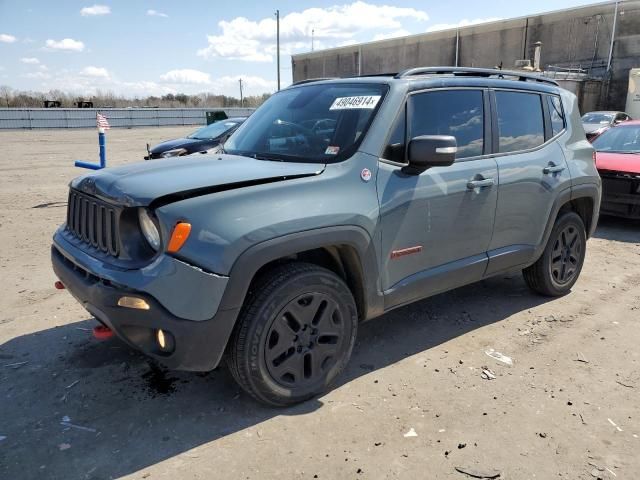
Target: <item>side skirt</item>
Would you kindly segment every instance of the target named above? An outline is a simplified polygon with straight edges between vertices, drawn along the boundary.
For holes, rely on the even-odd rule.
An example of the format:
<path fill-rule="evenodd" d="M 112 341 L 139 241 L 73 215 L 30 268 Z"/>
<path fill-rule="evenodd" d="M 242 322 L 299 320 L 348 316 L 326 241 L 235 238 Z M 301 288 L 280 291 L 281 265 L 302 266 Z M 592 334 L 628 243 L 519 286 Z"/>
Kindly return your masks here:
<path fill-rule="evenodd" d="M 483 253 L 419 272 L 405 278 L 384 292 L 385 311 L 395 308 L 465 285 L 481 280 L 486 270 L 489 261 L 487 254 Z"/>

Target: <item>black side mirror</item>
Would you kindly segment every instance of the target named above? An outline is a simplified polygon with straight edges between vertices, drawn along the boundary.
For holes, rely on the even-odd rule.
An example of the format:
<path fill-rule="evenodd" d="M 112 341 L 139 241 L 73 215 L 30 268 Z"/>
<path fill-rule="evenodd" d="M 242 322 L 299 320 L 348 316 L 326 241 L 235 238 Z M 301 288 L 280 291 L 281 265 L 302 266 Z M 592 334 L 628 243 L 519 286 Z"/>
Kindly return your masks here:
<path fill-rule="evenodd" d="M 444 166 L 448 166 L 454 163 L 457 150 L 457 143 L 455 137 L 443 135 L 425 135 L 416 137 L 409 142 L 408 153 L 408 166 L 410 170 L 420 173 L 431 167 Z"/>

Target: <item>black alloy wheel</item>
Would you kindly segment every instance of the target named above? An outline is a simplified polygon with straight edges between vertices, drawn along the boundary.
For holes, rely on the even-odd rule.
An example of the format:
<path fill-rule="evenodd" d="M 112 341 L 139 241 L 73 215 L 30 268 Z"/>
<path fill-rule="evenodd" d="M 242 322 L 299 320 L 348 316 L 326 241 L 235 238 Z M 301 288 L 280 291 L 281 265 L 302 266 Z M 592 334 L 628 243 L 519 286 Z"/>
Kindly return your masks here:
<path fill-rule="evenodd" d="M 227 363 L 234 378 L 242 388 L 259 401 L 273 406 L 283 406 L 295 404 L 311 398 L 325 391 L 343 370 L 349 359 L 355 342 L 358 318 L 356 305 L 350 290 L 342 279 L 327 269 L 308 263 L 291 262 L 274 267 L 253 282 L 227 349 Z"/>
<path fill-rule="evenodd" d="M 303 294 L 290 301 L 280 313 L 275 317 L 267 335 L 267 347 L 265 353 L 267 369 L 274 380 L 286 386 L 299 387 L 316 382 L 328 370 L 338 362 L 338 348 L 350 332 L 345 332 L 346 323 L 336 300 L 323 293 L 313 292 Z"/>
<path fill-rule="evenodd" d="M 536 262 L 522 271 L 526 283 L 535 292 L 548 296 L 560 296 L 569 292 L 577 280 L 581 271 L 585 257 L 586 249 L 586 233 L 583 220 L 577 213 L 570 211 L 559 215 L 555 222 L 544 250 Z"/>
<path fill-rule="evenodd" d="M 581 236 L 575 224 L 568 224 L 560 233 L 556 239 L 551 253 L 550 272 L 554 282 L 560 285 L 566 284 L 572 280 L 576 274 L 583 255 L 584 244 Z"/>

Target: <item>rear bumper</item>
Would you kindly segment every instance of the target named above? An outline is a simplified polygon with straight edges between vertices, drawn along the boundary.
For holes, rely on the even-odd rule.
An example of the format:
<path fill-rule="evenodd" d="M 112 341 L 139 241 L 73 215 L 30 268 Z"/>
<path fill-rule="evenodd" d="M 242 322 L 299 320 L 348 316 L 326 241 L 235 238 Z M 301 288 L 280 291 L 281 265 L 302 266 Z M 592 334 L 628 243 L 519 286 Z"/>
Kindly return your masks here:
<path fill-rule="evenodd" d="M 178 370 L 209 371 L 217 366 L 223 354 L 237 316 L 238 309 L 217 311 L 210 319 L 195 321 L 182 318 L 169 311 L 152 295 L 115 282 L 83 268 L 61 252 L 55 244 L 52 248 L 52 263 L 54 272 L 70 293 L 99 321 L 110 328 L 124 341 L 132 347 L 155 359 L 169 368 Z M 118 306 L 118 300 L 123 296 L 132 296 L 146 300 L 149 306 L 148 311 Z M 162 352 L 156 340 L 157 329 L 170 333 L 174 340 L 175 348 L 170 352 Z M 204 297 L 213 293 L 203 290 L 198 293 Z M 179 295 L 179 285 L 175 285 L 174 295 Z"/>

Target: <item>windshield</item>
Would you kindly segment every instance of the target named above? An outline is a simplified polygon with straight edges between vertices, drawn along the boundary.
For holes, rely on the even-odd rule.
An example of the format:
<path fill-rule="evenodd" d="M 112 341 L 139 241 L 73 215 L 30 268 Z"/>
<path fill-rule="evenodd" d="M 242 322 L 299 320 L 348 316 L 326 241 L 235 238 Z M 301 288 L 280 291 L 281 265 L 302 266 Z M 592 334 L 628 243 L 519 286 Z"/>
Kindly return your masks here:
<path fill-rule="evenodd" d="M 227 153 L 235 154 L 270 160 L 326 163 L 340 161 L 353 155 L 365 134 L 388 88 L 386 85 L 372 84 L 351 84 L 331 83 L 329 84 L 311 84 L 296 88 L 284 90 L 274 95 L 257 110 L 227 141 L 224 148 Z"/>
<path fill-rule="evenodd" d="M 606 124 L 610 123 L 613 119 L 613 114 L 595 113 L 588 113 L 582 116 L 582 123 L 595 123 Z"/>
<path fill-rule="evenodd" d="M 596 138 L 593 142 L 594 148 L 598 151 L 624 152 L 635 153 L 640 152 L 640 125 L 631 125 L 629 126 L 620 126 L 609 129 Z"/>
<path fill-rule="evenodd" d="M 209 125 L 198 130 L 192 134 L 187 137 L 193 139 L 211 139 L 216 138 L 225 133 L 240 123 L 236 121 L 224 121 L 224 120 Z"/>

